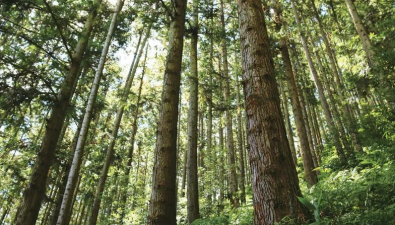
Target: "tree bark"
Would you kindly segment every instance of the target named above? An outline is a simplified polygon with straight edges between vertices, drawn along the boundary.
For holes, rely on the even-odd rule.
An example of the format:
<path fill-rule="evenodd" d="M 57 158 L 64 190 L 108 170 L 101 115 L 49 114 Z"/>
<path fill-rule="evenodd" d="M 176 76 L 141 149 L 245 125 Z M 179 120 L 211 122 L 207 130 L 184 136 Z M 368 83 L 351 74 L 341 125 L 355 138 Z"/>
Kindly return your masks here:
<path fill-rule="evenodd" d="M 197 56 L 198 52 L 197 48 L 198 42 L 198 29 L 199 31 L 198 22 L 198 0 L 193 0 L 193 17 L 192 15 L 193 22 L 193 26 L 191 35 L 190 58 L 190 67 L 191 73 L 189 77 L 189 104 L 188 127 L 188 143 L 187 176 L 188 180 L 187 185 L 187 215 L 188 223 L 191 224 L 192 222 L 200 217 L 199 212 L 199 202 L 198 179 L 197 151 L 198 135 L 198 65 Z"/>
<path fill-rule="evenodd" d="M 298 177 L 286 136 L 284 123 L 281 115 L 279 94 L 274 74 L 274 70 L 270 50 L 270 45 L 260 0 L 238 0 L 239 25 L 242 59 L 245 103 L 247 120 L 247 135 L 249 146 L 249 154 L 251 170 L 254 205 L 254 224 L 261 224 L 272 225 L 286 216 L 292 217 L 302 220 L 309 216 L 297 198 L 301 193 L 298 182 Z"/>
<path fill-rule="evenodd" d="M 226 34 L 224 14 L 224 2 L 225 1 L 221 0 L 221 23 L 223 35 L 222 40 L 223 67 L 223 76 L 225 80 L 224 94 L 224 98 L 226 111 L 225 110 L 226 126 L 227 142 L 226 142 L 228 153 L 229 178 L 230 187 L 229 194 L 229 198 L 233 207 L 235 208 L 239 207 L 239 199 L 237 195 L 238 189 L 237 181 L 236 168 L 234 148 L 233 129 L 232 118 L 232 113 L 230 109 L 230 101 L 231 103 L 230 94 L 230 82 L 227 51 Z"/>
<path fill-rule="evenodd" d="M 185 26 L 186 4 L 188 0 L 178 0 L 172 7 L 174 10 L 171 17 L 169 42 L 164 77 L 164 84 L 162 92 L 162 98 L 158 123 L 155 156 L 152 184 L 152 188 L 149 211 L 148 222 L 149 225 L 163 224 L 172 225 L 176 225 L 176 200 L 177 195 L 176 178 L 177 148 L 177 128 L 178 110 L 180 83 L 180 78 L 183 44 L 183 38 Z"/>
<path fill-rule="evenodd" d="M 71 97 L 74 92 L 73 88 L 74 84 L 78 78 L 78 73 L 84 52 L 85 52 L 97 15 L 99 6 L 101 5 L 101 0 L 96 0 L 93 9 L 89 14 L 71 60 L 71 63 L 69 72 L 62 84 L 55 103 L 53 106 L 52 111 L 47 123 L 45 135 L 41 145 L 29 183 L 24 192 L 23 197 L 16 216 L 16 225 L 34 225 L 36 221 L 41 204 L 45 194 L 46 184 L 49 170 L 55 155 L 55 151 L 64 122 Z"/>

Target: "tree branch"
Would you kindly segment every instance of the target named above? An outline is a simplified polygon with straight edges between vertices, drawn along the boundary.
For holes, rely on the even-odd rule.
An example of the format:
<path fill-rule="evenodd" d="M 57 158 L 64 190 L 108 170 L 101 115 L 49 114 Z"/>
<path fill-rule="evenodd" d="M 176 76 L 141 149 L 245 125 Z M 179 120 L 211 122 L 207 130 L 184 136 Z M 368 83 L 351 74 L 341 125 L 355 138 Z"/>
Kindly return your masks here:
<path fill-rule="evenodd" d="M 162 5 L 165 10 L 170 18 L 173 20 L 174 18 L 174 16 L 172 12 L 163 1 L 164 0 L 159 0 L 159 1 Z"/>
<path fill-rule="evenodd" d="M 53 12 L 50 6 L 47 2 L 48 1 L 44 0 L 43 1 L 47 8 L 54 22 L 61 37 L 63 44 L 65 47 L 68 55 L 71 61 L 73 59 L 72 56 L 72 54 L 68 47 L 67 42 L 64 36 L 61 28 L 54 13 Z"/>

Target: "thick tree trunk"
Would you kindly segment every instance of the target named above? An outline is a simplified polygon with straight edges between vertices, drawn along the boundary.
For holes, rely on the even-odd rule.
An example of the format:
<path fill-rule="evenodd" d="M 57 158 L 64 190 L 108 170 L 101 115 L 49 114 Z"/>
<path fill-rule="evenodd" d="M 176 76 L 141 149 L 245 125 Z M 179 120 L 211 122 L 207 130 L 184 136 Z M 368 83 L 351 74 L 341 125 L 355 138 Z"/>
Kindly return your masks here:
<path fill-rule="evenodd" d="M 221 23 L 223 35 L 222 40 L 223 67 L 223 72 L 222 74 L 225 80 L 224 95 L 224 99 L 225 103 L 224 107 L 226 108 L 225 116 L 226 120 L 226 133 L 228 138 L 226 143 L 228 152 L 229 179 L 230 186 L 229 195 L 230 200 L 233 207 L 237 208 L 239 205 L 239 200 L 237 195 L 238 187 L 237 182 L 236 167 L 234 149 L 233 129 L 232 118 L 232 113 L 230 109 L 230 101 L 231 103 L 230 94 L 230 82 L 228 62 L 227 55 L 227 50 L 225 22 L 224 15 L 224 4 L 223 0 L 221 0 Z"/>
<path fill-rule="evenodd" d="M 177 128 L 178 110 L 180 83 L 181 64 L 183 47 L 183 38 L 185 26 L 186 4 L 188 0 L 179 0 L 170 8 L 174 8 L 170 25 L 170 32 L 164 79 L 164 84 L 162 94 L 161 108 L 158 123 L 155 156 L 152 184 L 152 190 L 150 202 L 148 221 L 149 225 L 163 224 L 172 225 L 176 225 L 176 200 L 177 195 L 176 178 L 177 148 Z"/>
<path fill-rule="evenodd" d="M 319 79 L 318 80 L 318 75 L 312 60 L 310 52 L 308 48 L 307 42 L 306 38 L 301 30 L 301 25 L 297 10 L 295 5 L 294 0 L 291 0 L 291 2 L 295 19 L 299 27 L 301 33 L 301 37 L 304 51 L 307 59 L 311 74 L 312 74 L 316 88 L 317 88 L 320 100 L 327 122 L 329 126 L 330 130 L 334 137 L 333 139 L 337 153 L 342 164 L 346 164 L 347 160 L 342 146 L 341 146 L 339 134 L 335 127 L 328 103 L 326 99 L 322 85 Z"/>
<path fill-rule="evenodd" d="M 46 127 L 46 132 L 39 151 L 29 183 L 24 192 L 23 198 L 16 215 L 16 225 L 34 225 L 36 221 L 41 204 L 45 194 L 46 184 L 49 170 L 55 155 L 55 151 L 64 122 L 67 110 L 71 97 L 74 92 L 72 87 L 78 77 L 78 73 L 84 52 L 85 52 L 93 27 L 101 1 L 102 0 L 96 0 L 92 11 L 90 12 L 71 60 L 71 66 L 68 74 L 63 82 L 56 101 L 54 105 Z"/>
<path fill-rule="evenodd" d="M 261 224 L 272 225 L 286 216 L 294 217 L 302 221 L 308 215 L 304 208 L 297 198 L 301 193 L 298 182 L 298 177 L 286 136 L 284 123 L 281 115 L 279 94 L 274 74 L 274 70 L 270 50 L 270 45 L 260 0 L 238 0 L 239 24 L 242 58 L 244 88 L 247 123 L 247 132 L 252 178 L 252 184 L 254 199 L 254 224 Z"/>
<path fill-rule="evenodd" d="M 90 122 L 93 110 L 96 100 L 100 82 L 103 72 L 104 66 L 107 56 L 113 34 L 116 28 L 116 21 L 119 14 L 123 6 L 124 0 L 119 0 L 117 4 L 117 8 L 112 18 L 111 22 L 104 45 L 91 89 L 82 125 L 74 155 L 68 178 L 65 191 L 63 197 L 62 203 L 57 222 L 57 225 L 68 225 L 70 221 L 71 216 L 72 204 L 72 193 L 75 191 L 76 183 L 81 164 L 86 140 L 88 132 L 90 126 Z"/>
<path fill-rule="evenodd" d="M 193 0 L 193 26 L 191 35 L 190 58 L 190 67 L 191 73 L 189 77 L 189 104 L 188 127 L 188 149 L 187 176 L 188 180 L 187 184 L 187 215 L 188 223 L 191 224 L 195 220 L 199 218 L 199 202 L 198 179 L 197 151 L 198 135 L 198 65 L 197 59 L 198 29 L 198 0 Z"/>

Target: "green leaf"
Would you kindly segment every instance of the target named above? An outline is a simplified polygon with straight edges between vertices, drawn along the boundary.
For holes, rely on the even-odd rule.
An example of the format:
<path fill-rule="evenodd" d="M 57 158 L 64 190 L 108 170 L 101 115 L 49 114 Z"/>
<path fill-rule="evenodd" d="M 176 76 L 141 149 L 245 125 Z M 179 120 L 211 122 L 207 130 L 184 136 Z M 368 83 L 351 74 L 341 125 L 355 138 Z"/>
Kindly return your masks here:
<path fill-rule="evenodd" d="M 298 197 L 297 195 L 298 200 L 305 206 L 310 210 L 315 210 L 315 208 L 313 204 L 312 204 L 306 199 L 302 197 Z"/>

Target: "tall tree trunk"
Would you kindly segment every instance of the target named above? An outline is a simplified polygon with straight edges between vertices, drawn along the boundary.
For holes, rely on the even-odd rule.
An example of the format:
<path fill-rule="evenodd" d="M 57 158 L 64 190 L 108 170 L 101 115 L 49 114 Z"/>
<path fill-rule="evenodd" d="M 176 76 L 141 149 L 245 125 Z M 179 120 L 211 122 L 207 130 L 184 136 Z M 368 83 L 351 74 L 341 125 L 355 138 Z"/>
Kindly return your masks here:
<path fill-rule="evenodd" d="M 226 111 L 225 112 L 226 124 L 227 142 L 226 142 L 228 153 L 229 178 L 230 188 L 229 192 L 229 196 L 232 206 L 236 209 L 239 205 L 239 200 L 237 195 L 238 189 L 237 181 L 236 168 L 234 148 L 234 144 L 232 122 L 232 113 L 230 107 L 230 101 L 231 103 L 230 94 L 230 80 L 228 62 L 226 36 L 225 22 L 224 13 L 224 0 L 221 0 L 221 23 L 223 36 L 222 39 L 223 68 L 223 72 L 222 74 L 225 80 L 224 94 L 224 98 Z"/>
<path fill-rule="evenodd" d="M 176 225 L 176 203 L 177 195 L 176 178 L 177 148 L 177 125 L 181 66 L 183 46 L 183 38 L 185 26 L 185 20 L 187 0 L 179 0 L 170 7 L 175 9 L 172 13 L 170 27 L 170 33 L 164 78 L 164 82 L 157 133 L 154 167 L 153 171 L 152 188 L 149 211 L 148 222 L 149 225 L 161 224 Z"/>
<path fill-rule="evenodd" d="M 324 41 L 326 51 L 328 56 L 332 72 L 335 78 L 336 87 L 336 91 L 341 100 L 340 104 L 342 105 L 343 114 L 345 118 L 346 127 L 350 134 L 353 144 L 354 150 L 357 152 L 362 152 L 362 146 L 361 146 L 356 125 L 357 124 L 353 117 L 351 116 L 350 107 L 346 97 L 346 93 L 344 90 L 343 85 L 341 81 L 341 75 L 337 67 L 336 62 L 337 62 L 336 57 L 331 47 L 330 43 L 326 34 L 319 14 L 317 9 L 315 5 L 315 0 L 310 0 L 316 18 L 318 22 L 320 34 Z"/>
<path fill-rule="evenodd" d="M 244 157 L 244 153 L 245 151 L 243 141 L 242 116 L 241 112 L 242 110 L 242 106 L 240 94 L 240 84 L 238 78 L 239 74 L 237 72 L 236 77 L 236 83 L 237 81 L 236 88 L 237 108 L 237 127 L 238 125 L 237 134 L 238 142 L 239 158 L 240 178 L 240 184 L 239 184 L 241 192 L 240 199 L 242 204 L 246 203 L 245 182 L 245 176 Z"/>
<path fill-rule="evenodd" d="M 181 195 L 183 197 L 185 197 L 185 192 L 187 171 L 187 165 L 188 155 L 188 151 L 187 148 L 184 152 L 183 159 L 183 174 L 182 178 Z"/>
<path fill-rule="evenodd" d="M 118 136 L 118 133 L 121 122 L 123 116 L 125 105 L 128 100 L 128 96 L 133 82 L 137 67 L 144 49 L 146 42 L 150 35 L 150 27 L 149 27 L 138 56 L 137 55 L 136 63 L 132 72 L 127 78 L 128 82 L 125 85 L 117 113 L 116 119 L 115 119 L 112 131 L 111 139 L 107 149 L 105 162 L 103 166 L 99 182 L 97 187 L 96 194 L 94 200 L 94 204 L 90 215 L 89 224 L 91 225 L 95 225 L 97 221 L 98 214 L 100 209 L 101 200 L 107 178 L 108 171 L 113 160 L 115 149 L 114 150 L 116 140 Z M 142 74 L 141 76 L 139 92 L 141 92 L 142 84 L 145 71 L 146 54 L 145 56 Z"/>
<path fill-rule="evenodd" d="M 365 28 L 354 4 L 353 0 L 345 0 L 346 5 L 351 17 L 358 34 L 361 39 L 363 46 L 363 48 L 366 54 L 368 61 L 369 66 L 373 69 L 375 64 L 374 57 L 374 51 L 373 51 L 371 42 L 368 34 Z"/>
<path fill-rule="evenodd" d="M 87 204 L 86 198 L 84 201 L 83 199 L 83 205 L 82 210 L 76 224 L 79 225 L 81 225 L 82 221 L 82 220 L 85 216 L 86 210 L 85 211 Z"/>
<path fill-rule="evenodd" d="M 287 136 L 287 137 L 290 147 L 294 164 L 297 166 L 297 159 L 295 145 L 294 140 L 291 123 L 290 120 L 288 108 L 288 99 L 286 94 L 282 83 L 280 83 L 279 87 L 282 100 L 282 110 L 284 115 L 284 119 Z"/>
<path fill-rule="evenodd" d="M 189 91 L 189 104 L 188 127 L 188 143 L 187 176 L 188 180 L 187 185 L 187 215 L 188 223 L 191 224 L 195 220 L 199 218 L 199 202 L 198 179 L 197 151 L 198 135 L 198 68 L 197 55 L 198 33 L 199 29 L 198 24 L 198 0 L 193 0 L 193 26 L 191 35 L 190 58 L 190 67 L 191 73 L 189 77 L 189 82 L 190 86 Z"/>
<path fill-rule="evenodd" d="M 133 152 L 135 140 L 135 138 L 137 131 L 137 127 L 139 112 L 139 110 L 141 106 L 141 95 L 143 82 L 143 78 L 145 71 L 146 59 L 147 55 L 148 47 L 147 48 L 143 65 L 144 65 L 140 83 L 137 100 L 136 107 L 137 107 L 134 115 L 133 122 L 133 126 L 132 137 L 130 143 L 131 145 L 128 152 L 129 156 L 128 157 L 127 169 L 125 173 L 125 175 L 127 179 L 125 184 L 123 184 L 127 187 L 128 187 L 129 183 L 129 175 L 132 168 L 131 167 L 133 156 Z M 126 206 L 127 194 L 125 189 L 125 193 L 123 193 L 121 206 L 124 208 L 122 208 L 121 221 L 122 221 L 126 212 Z"/>
<path fill-rule="evenodd" d="M 332 107 L 332 110 L 334 118 L 335 126 L 337 127 L 336 130 L 338 130 L 340 135 L 340 138 L 347 152 L 352 156 L 353 154 L 351 147 L 351 145 L 347 139 L 347 135 L 345 130 L 346 128 L 343 123 L 341 115 L 338 108 L 338 103 L 335 98 L 335 94 L 336 95 L 334 90 L 337 90 L 338 88 L 333 86 L 333 82 L 330 82 L 327 76 L 320 56 L 316 50 L 315 54 L 318 64 L 320 71 L 321 69 L 324 87 L 327 91 L 327 95 L 329 98 L 329 102 Z M 313 39 L 312 38 L 310 34 L 309 35 L 311 40 Z"/>
<path fill-rule="evenodd" d="M 209 38 L 210 39 L 209 68 L 209 80 L 207 92 L 207 102 L 208 106 L 207 117 L 207 153 L 209 158 L 209 162 L 208 171 L 215 171 L 214 166 L 217 163 L 214 163 L 216 155 L 214 150 L 213 149 L 212 137 L 213 129 L 213 77 L 213 73 L 215 72 L 214 68 L 213 59 L 213 52 L 214 48 L 213 39 L 213 35 L 211 32 Z M 212 188 L 214 183 L 212 175 L 209 179 L 209 181 L 208 186 L 212 193 L 213 194 L 209 193 L 210 195 L 210 203 L 212 203 L 212 199 L 214 199 L 215 201 L 216 195 L 216 191 Z M 213 25 L 213 16 L 211 16 L 210 25 L 211 28 Z M 211 13 L 213 13 L 213 2 L 212 2 L 210 10 Z"/>
<path fill-rule="evenodd" d="M 59 185 L 59 189 L 56 198 L 55 202 L 54 209 L 51 216 L 50 225 L 56 225 L 57 220 L 60 210 L 62 202 L 63 196 L 66 186 L 69 172 L 70 172 L 71 163 L 71 159 L 67 159 L 63 169 L 64 171 L 61 182 Z M 83 115 L 82 115 L 79 121 L 76 132 L 74 134 L 73 140 L 71 146 L 71 155 L 74 153 L 78 139 L 78 136 L 82 126 L 83 119 Z M 86 101 L 85 105 L 85 107 L 87 103 Z"/>
<path fill-rule="evenodd" d="M 81 164 L 86 140 L 88 132 L 90 126 L 90 122 L 93 110 L 96 100 L 101 78 L 102 76 L 105 63 L 111 42 L 116 26 L 117 18 L 123 6 L 124 1 L 122 0 L 117 1 L 116 11 L 112 18 L 101 55 L 89 96 L 87 105 L 82 125 L 74 155 L 68 178 L 68 180 L 63 198 L 62 203 L 57 222 L 57 225 L 68 225 L 70 221 L 71 216 L 72 204 L 72 193 L 74 192 Z"/>
<path fill-rule="evenodd" d="M 303 105 L 302 110 L 304 118 L 307 132 L 309 138 L 309 142 L 311 147 L 310 149 L 312 158 L 313 159 L 314 167 L 319 167 L 318 160 L 317 162 L 317 157 L 315 152 L 317 145 L 315 137 L 313 133 L 313 127 L 311 118 L 309 116 L 310 104 L 306 89 L 304 86 L 302 93 L 303 92 L 302 97 L 303 95 L 304 102 L 307 104 L 301 104 Z"/>
<path fill-rule="evenodd" d="M 222 122 L 222 112 L 219 117 L 219 161 L 219 185 L 220 192 L 219 195 L 219 201 L 218 201 L 220 209 L 218 209 L 222 211 L 223 205 L 225 187 L 224 184 L 224 161 L 223 156 L 224 142 L 224 138 Z"/>
<path fill-rule="evenodd" d="M 251 168 L 254 205 L 254 224 L 261 224 L 272 225 L 286 216 L 297 218 L 303 220 L 308 214 L 297 198 L 301 193 L 298 182 L 298 177 L 286 136 L 284 123 L 281 115 L 279 94 L 274 74 L 274 70 L 270 50 L 270 45 L 260 0 L 238 0 L 239 21 L 244 87 L 245 102 L 247 121 L 247 135 L 249 146 L 249 155 Z"/>
<path fill-rule="evenodd" d="M 130 143 L 129 141 L 130 146 L 128 149 L 127 157 L 127 161 L 125 171 L 124 185 L 125 189 L 124 190 L 122 194 L 121 192 L 120 203 L 121 213 L 119 222 L 122 223 L 126 212 L 127 190 L 127 188 L 129 184 L 129 177 L 132 167 L 134 148 L 135 136 L 137 132 L 137 124 L 140 105 L 141 95 L 140 91 L 138 97 L 137 102 L 137 109 L 134 115 L 132 129 L 132 133 Z M 125 87 L 130 83 L 130 80 L 132 76 L 132 73 L 134 77 L 135 72 L 132 72 L 137 70 L 138 63 L 137 58 L 140 53 L 141 49 L 144 49 L 144 46 L 141 46 L 141 40 L 143 36 L 143 30 L 141 30 L 135 52 L 128 74 Z M 124 89 L 126 92 L 126 87 Z"/>
<path fill-rule="evenodd" d="M 341 146 L 339 134 L 335 127 L 328 103 L 326 99 L 322 85 L 319 79 L 318 80 L 318 75 L 312 60 L 310 52 L 307 44 L 307 40 L 303 33 L 301 28 L 301 24 L 295 4 L 293 0 L 291 0 L 292 7 L 296 22 L 298 25 L 302 41 L 303 47 L 308 63 L 311 73 L 314 79 L 314 82 L 318 91 L 319 96 L 322 107 L 330 130 L 334 137 L 333 139 L 337 152 L 339 159 L 342 164 L 346 164 L 347 160 L 342 146 Z"/>
<path fill-rule="evenodd" d="M 311 153 L 311 149 L 314 147 L 310 145 L 307 132 L 306 125 L 307 121 L 303 117 L 303 113 L 301 103 L 298 97 L 297 85 L 296 80 L 296 74 L 294 72 L 290 58 L 288 46 L 286 37 L 281 37 L 279 42 L 281 54 L 285 68 L 285 73 L 287 78 L 287 82 L 290 93 L 291 102 L 297 133 L 299 138 L 300 146 L 300 151 L 302 155 L 303 161 L 303 166 L 305 174 L 305 179 L 309 185 L 313 185 L 318 182 L 317 174 L 313 171 L 314 167 L 313 159 Z M 275 14 L 275 17 L 277 25 L 277 31 L 280 31 L 282 26 L 283 26 L 282 22 L 281 11 L 279 11 L 280 6 L 281 7 L 277 1 L 273 0 L 272 3 Z"/>
<path fill-rule="evenodd" d="M 136 171 L 134 175 L 135 175 L 134 185 L 133 186 L 131 198 L 132 198 L 131 209 L 132 211 L 135 208 L 137 200 L 137 196 L 138 196 L 137 192 L 137 188 L 139 179 L 140 163 L 142 157 L 141 156 L 141 146 L 139 143 L 137 146 L 137 156 L 136 154 L 137 161 L 137 165 L 135 171 Z"/>
<path fill-rule="evenodd" d="M 102 0 L 95 0 L 93 9 L 89 14 L 71 60 L 71 63 L 69 72 L 62 84 L 56 101 L 52 108 L 52 112 L 47 122 L 46 131 L 44 138 L 41 145 L 29 183 L 24 192 L 23 197 L 16 216 L 16 225 L 34 225 L 36 221 L 41 204 L 45 194 L 46 184 L 49 170 L 55 155 L 55 151 L 64 122 L 71 97 L 74 92 L 73 88 L 74 84 L 78 78 L 78 73 L 84 52 L 85 52 L 96 18 L 101 1 Z"/>

